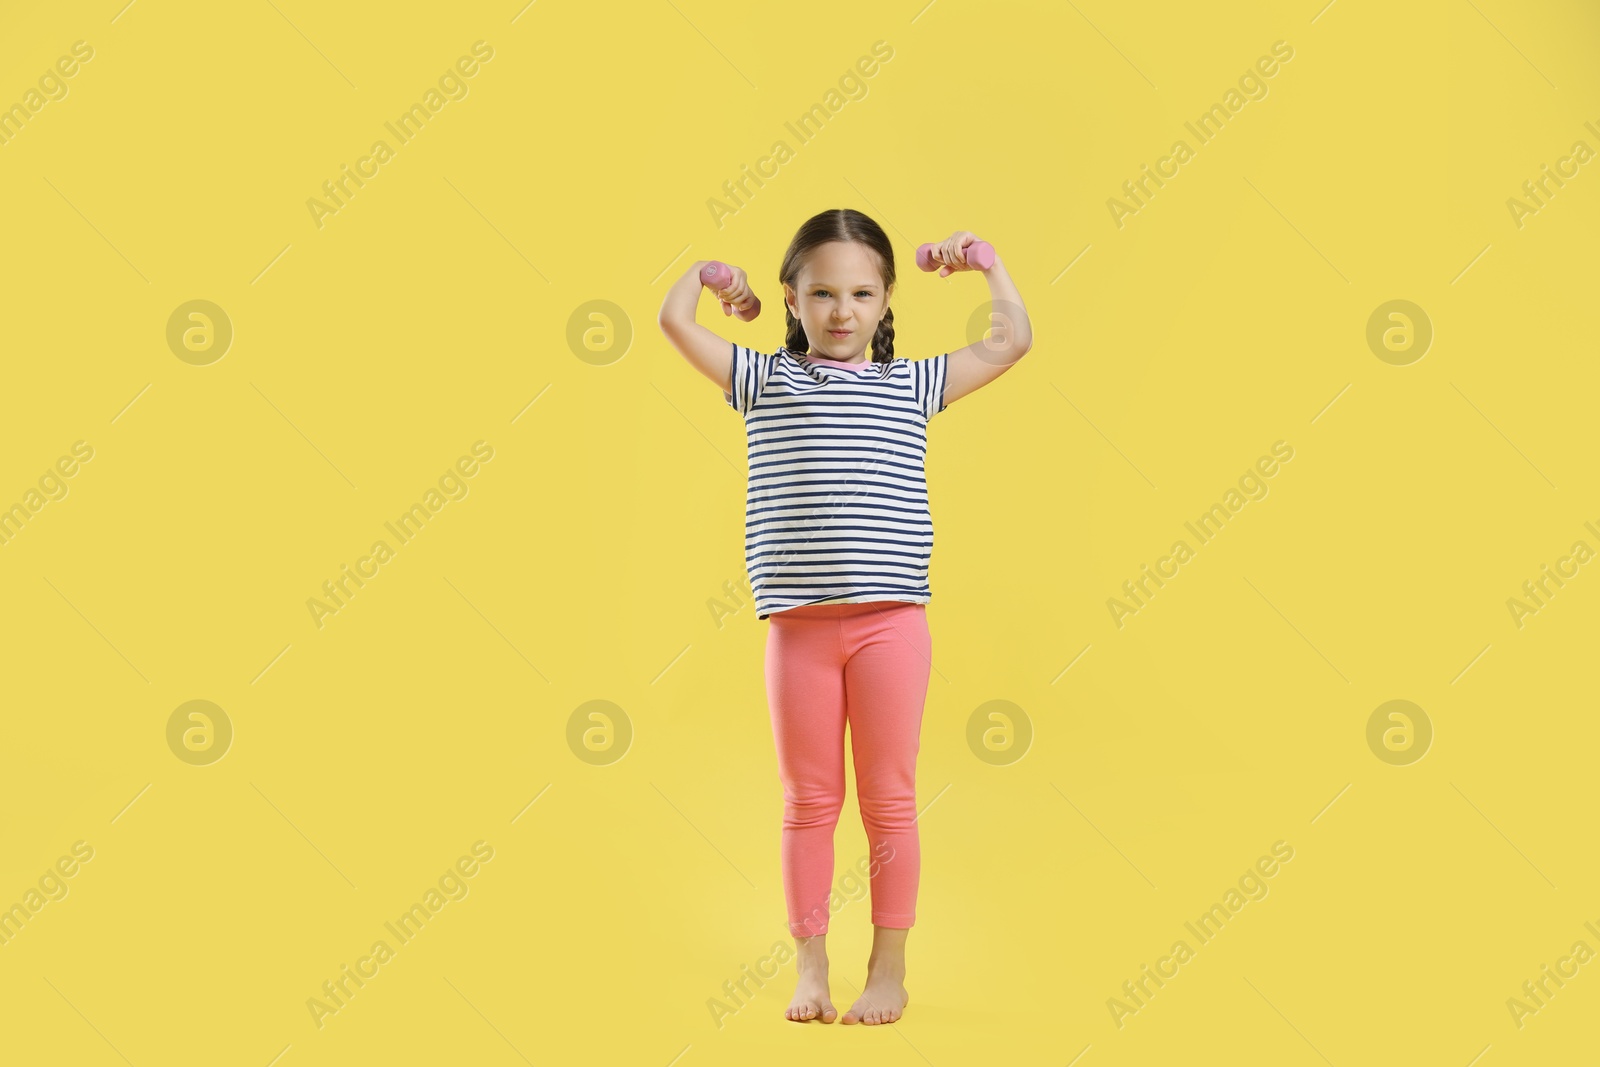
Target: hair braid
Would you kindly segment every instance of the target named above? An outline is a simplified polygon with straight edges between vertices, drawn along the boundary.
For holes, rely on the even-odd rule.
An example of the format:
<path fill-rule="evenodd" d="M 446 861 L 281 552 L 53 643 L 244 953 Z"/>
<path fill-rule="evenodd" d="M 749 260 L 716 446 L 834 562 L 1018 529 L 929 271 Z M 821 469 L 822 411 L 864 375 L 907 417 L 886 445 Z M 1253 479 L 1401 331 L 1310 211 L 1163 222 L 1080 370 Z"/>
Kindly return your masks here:
<path fill-rule="evenodd" d="M 801 354 L 808 354 L 808 341 L 801 322 L 793 314 L 785 301 L 784 305 L 786 324 L 785 348 L 792 353 Z"/>
<path fill-rule="evenodd" d="M 879 322 L 871 343 L 871 361 L 877 363 L 888 363 L 894 359 L 893 346 L 894 339 L 893 308 L 886 308 L 883 318 Z"/>

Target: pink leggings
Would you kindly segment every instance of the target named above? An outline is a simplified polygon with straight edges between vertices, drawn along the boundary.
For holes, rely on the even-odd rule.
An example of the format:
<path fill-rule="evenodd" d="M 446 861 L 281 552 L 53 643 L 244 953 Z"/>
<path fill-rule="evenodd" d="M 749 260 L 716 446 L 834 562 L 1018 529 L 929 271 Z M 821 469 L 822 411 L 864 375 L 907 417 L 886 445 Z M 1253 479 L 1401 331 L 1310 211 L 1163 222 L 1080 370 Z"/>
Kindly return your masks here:
<path fill-rule="evenodd" d="M 785 801 L 781 853 L 789 926 L 793 936 L 814 936 L 827 932 L 834 863 L 833 835 L 846 792 L 843 753 L 845 725 L 849 720 L 859 805 L 871 853 L 871 922 L 876 926 L 907 929 L 913 925 L 920 870 L 920 854 L 915 797 L 915 764 L 931 666 L 931 642 L 925 604 L 897 601 L 805 605 L 770 614 L 765 661 L 767 692 Z"/>

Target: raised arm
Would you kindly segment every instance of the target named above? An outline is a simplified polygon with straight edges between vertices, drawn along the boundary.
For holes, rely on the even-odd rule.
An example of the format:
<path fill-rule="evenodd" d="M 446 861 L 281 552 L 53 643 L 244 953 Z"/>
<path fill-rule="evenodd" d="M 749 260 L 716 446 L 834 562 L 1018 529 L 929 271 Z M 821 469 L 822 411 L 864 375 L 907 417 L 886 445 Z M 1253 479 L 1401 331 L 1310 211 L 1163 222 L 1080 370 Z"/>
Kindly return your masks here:
<path fill-rule="evenodd" d="M 658 324 L 668 340 L 694 368 L 725 392 L 731 390 L 732 343 L 696 322 L 696 311 L 703 284 L 700 278 L 701 269 L 708 261 L 701 260 L 691 265 L 689 269 L 669 290 L 658 315 Z M 728 289 L 718 294 L 725 308 L 746 308 L 751 300 L 742 270 L 734 267 L 734 279 Z"/>
<path fill-rule="evenodd" d="M 993 315 L 999 320 L 993 324 L 991 337 L 951 352 L 948 358 L 944 402 L 948 404 L 998 378 L 1028 351 L 1032 342 L 1031 325 L 1021 296 L 1006 269 L 1002 257 L 996 252 L 993 264 L 983 273 L 989 284 Z"/>

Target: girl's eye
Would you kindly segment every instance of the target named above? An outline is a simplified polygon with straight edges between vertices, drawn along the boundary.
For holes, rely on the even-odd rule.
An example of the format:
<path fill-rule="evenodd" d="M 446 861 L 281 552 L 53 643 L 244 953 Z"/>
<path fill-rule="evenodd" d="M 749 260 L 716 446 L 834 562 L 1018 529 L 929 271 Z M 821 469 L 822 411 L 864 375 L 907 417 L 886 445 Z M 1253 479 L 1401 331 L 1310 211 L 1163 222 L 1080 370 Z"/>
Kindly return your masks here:
<path fill-rule="evenodd" d="M 870 298 L 872 295 L 871 291 L 865 290 L 859 290 L 856 295 L 865 297 Z"/>

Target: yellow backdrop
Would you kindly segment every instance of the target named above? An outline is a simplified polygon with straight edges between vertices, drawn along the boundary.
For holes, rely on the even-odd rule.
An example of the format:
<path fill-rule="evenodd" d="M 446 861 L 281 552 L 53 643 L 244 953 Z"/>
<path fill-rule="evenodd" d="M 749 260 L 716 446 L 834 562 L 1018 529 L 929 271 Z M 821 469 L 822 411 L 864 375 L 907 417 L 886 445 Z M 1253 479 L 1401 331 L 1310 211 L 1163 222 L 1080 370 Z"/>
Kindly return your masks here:
<path fill-rule="evenodd" d="M 16 7 L 0 42 L 0 194 L 5 201 L 0 577 L 5 633 L 0 1061 L 87 1064 L 605 1063 L 1252 1064 L 1557 1064 L 1593 1048 L 1600 1000 L 1600 866 L 1593 849 L 1600 478 L 1594 472 L 1594 243 L 1600 216 L 1600 14 L 1586 3 L 902 4 L 408 4 L 99 2 Z M 1022 363 L 930 424 L 933 673 L 918 771 L 924 870 L 903 1021 L 879 1028 L 788 1024 L 778 779 L 742 551 L 744 440 L 740 417 L 664 340 L 654 320 L 667 288 L 698 258 L 744 266 L 767 310 L 746 324 L 702 301 L 703 324 L 766 352 L 784 341 L 777 264 L 803 219 L 845 205 L 878 219 L 897 246 L 897 354 L 920 359 L 970 343 L 987 319 L 982 275 L 917 272 L 915 246 L 969 229 L 998 248 L 1028 304 L 1036 343 Z M 864 979 L 870 914 L 851 868 L 868 854 L 851 787 L 837 841 L 832 997 L 842 1011 Z"/>

